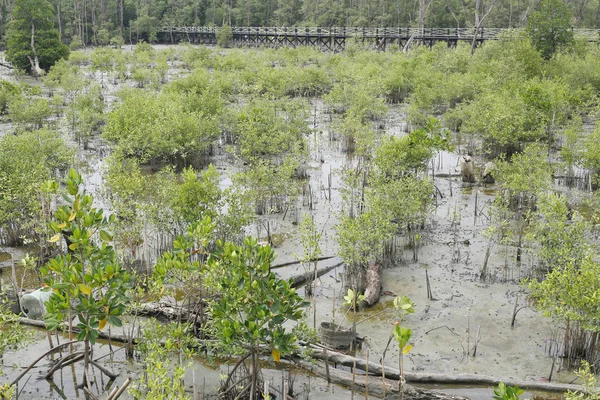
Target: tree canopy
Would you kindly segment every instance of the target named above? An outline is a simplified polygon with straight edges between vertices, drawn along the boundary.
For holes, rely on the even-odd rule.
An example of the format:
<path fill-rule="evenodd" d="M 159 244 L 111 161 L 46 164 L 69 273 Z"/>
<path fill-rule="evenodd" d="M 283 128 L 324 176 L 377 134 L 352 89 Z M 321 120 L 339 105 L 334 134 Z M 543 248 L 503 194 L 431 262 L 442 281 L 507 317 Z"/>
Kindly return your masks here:
<path fill-rule="evenodd" d="M 7 45 L 7 60 L 15 66 L 28 72 L 36 71 L 36 59 L 39 63 L 39 67 L 46 71 L 59 60 L 69 56 L 69 48 L 60 41 L 58 32 L 54 27 L 54 11 L 51 3 L 46 0 L 17 0 L 14 5 L 13 20 L 9 25 Z"/>
<path fill-rule="evenodd" d="M 571 27 L 572 14 L 562 0 L 543 0 L 536 11 L 529 16 L 528 21 L 527 30 L 535 47 L 540 51 L 544 59 L 549 59 L 561 48 L 573 42 L 573 34 Z"/>

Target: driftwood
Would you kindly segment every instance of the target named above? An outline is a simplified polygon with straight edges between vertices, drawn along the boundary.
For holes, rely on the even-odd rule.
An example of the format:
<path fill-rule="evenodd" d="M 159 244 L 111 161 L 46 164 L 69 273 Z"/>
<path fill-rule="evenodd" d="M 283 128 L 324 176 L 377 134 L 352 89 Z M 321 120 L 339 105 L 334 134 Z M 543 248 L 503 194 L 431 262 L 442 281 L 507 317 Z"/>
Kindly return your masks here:
<path fill-rule="evenodd" d="M 113 341 L 125 343 L 129 343 L 130 339 L 125 335 L 118 334 L 114 333 L 109 333 L 101 331 L 98 331 L 99 335 L 98 337 L 102 339 L 109 339 Z M 20 324 L 25 325 L 46 329 L 46 325 L 44 321 L 31 319 L 22 317 L 18 320 Z M 77 328 L 73 326 L 72 331 L 74 333 L 78 333 L 81 331 Z M 68 332 L 68 327 L 63 327 L 62 330 L 64 332 Z M 137 342 L 136 338 L 133 340 Z"/>
<path fill-rule="evenodd" d="M 379 396 L 392 395 L 388 399 L 399 398 L 393 395 L 398 393 L 398 381 L 394 381 L 389 379 L 384 380 L 380 377 L 361 375 L 349 373 L 335 368 L 329 368 L 304 361 L 296 361 L 300 366 L 328 380 L 333 383 L 339 384 L 363 392 L 367 392 L 371 395 Z M 404 384 L 402 400 L 468 400 L 467 398 L 431 391 Z"/>
<path fill-rule="evenodd" d="M 309 283 L 313 281 L 315 276 L 314 271 L 309 271 L 308 273 L 304 273 L 300 275 L 295 276 L 291 278 L 292 282 L 292 288 L 297 288 Z M 342 263 L 338 263 L 331 266 L 325 267 L 317 270 L 316 276 L 317 278 L 322 276 L 336 268 L 344 264 Z"/>
<path fill-rule="evenodd" d="M 501 382 L 511 386 L 517 385 L 520 389 L 545 391 L 549 392 L 584 391 L 583 387 L 578 385 L 505 379 L 485 375 L 473 374 L 459 374 L 419 373 L 405 372 L 404 377 L 407 382 L 416 383 L 452 384 L 471 385 L 497 386 Z M 365 360 L 347 355 L 327 349 L 317 345 L 310 345 L 313 357 L 320 360 L 325 360 L 348 367 L 355 367 L 363 371 L 368 369 L 369 373 L 378 376 L 382 376 L 382 368 L 380 364 L 373 362 L 368 362 L 368 366 Z M 399 380 L 399 370 L 386 365 L 385 370 L 385 377 L 395 380 Z"/>
<path fill-rule="evenodd" d="M 365 299 L 361 302 L 360 306 L 370 307 L 376 304 L 380 297 L 382 284 L 381 279 L 382 271 L 382 267 L 380 263 L 372 262 L 369 265 L 366 276 L 367 283 L 366 288 L 364 293 Z"/>
<path fill-rule="evenodd" d="M 297 261 L 293 261 L 272 265 L 271 264 L 270 270 L 282 268 L 288 266 L 302 263 L 302 261 L 299 261 L 295 260 Z M 311 262 L 318 261 L 322 261 L 330 259 L 336 257 L 334 256 L 323 256 L 325 257 L 320 257 L 314 260 L 311 260 Z"/>
<path fill-rule="evenodd" d="M 143 316 L 158 317 L 162 317 L 171 320 L 189 321 L 191 322 L 204 319 L 201 315 L 194 312 L 188 306 L 175 306 L 169 303 L 163 302 L 151 302 L 149 303 L 144 303 L 132 310 L 131 314 Z"/>

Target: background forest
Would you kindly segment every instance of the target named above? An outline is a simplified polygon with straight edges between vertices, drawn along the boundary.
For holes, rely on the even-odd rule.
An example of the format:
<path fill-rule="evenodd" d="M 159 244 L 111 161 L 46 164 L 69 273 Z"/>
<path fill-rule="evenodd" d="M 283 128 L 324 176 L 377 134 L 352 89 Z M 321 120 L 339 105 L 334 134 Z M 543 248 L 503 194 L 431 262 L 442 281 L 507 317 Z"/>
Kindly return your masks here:
<path fill-rule="evenodd" d="M 199 26 L 227 24 L 233 26 L 336 26 L 394 27 L 426 26 L 433 27 L 476 27 L 479 18 L 489 11 L 485 23 L 486 27 L 517 28 L 525 26 L 528 17 L 539 4 L 539 0 L 315 0 L 73 0 L 51 0 L 55 10 L 56 26 L 64 43 L 81 42 L 88 44 L 103 45 L 122 41 L 155 40 L 157 30 L 162 26 Z M 573 15 L 572 26 L 580 28 L 600 28 L 600 0 L 564 0 Z M 0 11 L 0 38 L 4 43 L 7 24 L 12 18 L 13 0 L 2 0 Z"/>

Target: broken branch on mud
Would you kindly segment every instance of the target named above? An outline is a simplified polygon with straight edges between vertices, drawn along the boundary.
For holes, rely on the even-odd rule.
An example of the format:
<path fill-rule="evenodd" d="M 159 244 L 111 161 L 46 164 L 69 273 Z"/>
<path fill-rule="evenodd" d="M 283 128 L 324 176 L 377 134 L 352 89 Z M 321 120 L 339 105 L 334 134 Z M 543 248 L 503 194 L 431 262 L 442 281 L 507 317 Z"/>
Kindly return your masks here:
<path fill-rule="evenodd" d="M 583 391 L 582 387 L 578 385 L 505 379 L 485 375 L 475 374 L 452 374 L 430 373 L 419 373 L 405 372 L 404 377 L 407 382 L 416 383 L 426 383 L 445 384 L 497 386 L 501 382 L 511 386 L 517 386 L 522 389 L 529 390 L 535 390 L 556 392 L 577 391 Z M 369 375 L 381 376 L 383 372 L 381 364 L 370 362 L 334 351 L 330 349 L 325 350 L 322 346 L 313 344 L 302 343 L 307 347 L 311 349 L 313 357 L 320 360 L 325 360 L 351 368 L 354 366 L 363 371 L 369 371 Z M 394 380 L 398 380 L 400 375 L 399 370 L 389 366 L 385 366 L 385 377 Z"/>
<path fill-rule="evenodd" d="M 300 275 L 295 276 L 291 278 L 292 282 L 292 288 L 298 288 L 313 281 L 315 275 L 313 271 L 309 271 L 308 273 L 304 273 Z M 316 277 L 318 278 L 333 270 L 338 267 L 343 265 L 345 263 L 338 263 L 331 266 L 325 267 L 317 270 Z"/>

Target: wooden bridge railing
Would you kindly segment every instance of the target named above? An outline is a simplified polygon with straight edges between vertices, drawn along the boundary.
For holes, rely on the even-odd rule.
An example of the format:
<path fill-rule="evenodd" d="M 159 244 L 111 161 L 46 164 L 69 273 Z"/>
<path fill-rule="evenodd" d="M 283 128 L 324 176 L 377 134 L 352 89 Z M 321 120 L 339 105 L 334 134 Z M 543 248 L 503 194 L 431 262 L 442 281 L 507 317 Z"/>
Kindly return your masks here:
<path fill-rule="evenodd" d="M 235 36 L 293 36 L 361 38 L 407 38 L 412 37 L 416 39 L 461 40 L 472 40 L 475 33 L 475 28 L 378 28 L 354 27 L 232 27 L 232 31 Z M 219 28 L 215 27 L 178 27 L 164 26 L 159 29 L 159 33 L 183 33 L 216 34 Z M 484 40 L 495 39 L 503 32 L 515 32 L 515 30 L 500 28 L 480 28 L 477 34 L 478 39 Z M 574 37 L 595 41 L 600 40 L 600 29 L 573 29 Z"/>

